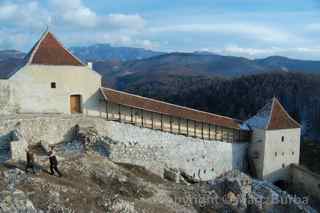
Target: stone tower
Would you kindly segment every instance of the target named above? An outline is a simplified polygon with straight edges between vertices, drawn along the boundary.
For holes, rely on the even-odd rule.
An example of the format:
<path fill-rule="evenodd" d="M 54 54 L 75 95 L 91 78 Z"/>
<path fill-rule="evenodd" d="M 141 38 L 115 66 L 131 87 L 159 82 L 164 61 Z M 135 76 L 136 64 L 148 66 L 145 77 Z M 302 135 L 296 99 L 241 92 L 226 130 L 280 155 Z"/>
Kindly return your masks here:
<path fill-rule="evenodd" d="M 252 170 L 258 178 L 274 182 L 288 179 L 288 170 L 290 164 L 299 164 L 300 148 L 300 136 L 301 126 L 288 114 L 284 108 L 276 98 L 273 98 L 253 117 L 246 121 L 246 124 L 252 129 L 252 139 L 249 150 L 249 156 Z"/>

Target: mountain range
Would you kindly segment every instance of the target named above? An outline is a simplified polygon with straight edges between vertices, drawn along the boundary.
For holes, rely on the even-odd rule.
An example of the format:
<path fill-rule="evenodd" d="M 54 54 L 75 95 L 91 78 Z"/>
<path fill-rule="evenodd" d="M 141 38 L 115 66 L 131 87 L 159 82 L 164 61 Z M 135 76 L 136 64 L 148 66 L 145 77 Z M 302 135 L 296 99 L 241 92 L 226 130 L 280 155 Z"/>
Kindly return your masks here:
<path fill-rule="evenodd" d="M 301 60 L 278 56 L 272 56 L 261 59 L 248 59 L 243 57 L 225 56 L 215 54 L 207 52 L 181 53 L 166 53 L 153 51 L 140 48 L 120 47 L 114 47 L 108 44 L 95 44 L 95 45 L 79 47 L 70 47 L 71 52 L 81 59 L 86 62 L 93 62 L 93 68 L 104 76 L 104 81 L 108 86 L 115 87 L 122 84 L 119 80 L 124 77 L 128 79 L 130 75 L 134 79 L 149 78 L 158 77 L 164 75 L 173 74 L 177 76 L 209 76 L 232 77 L 237 77 L 274 71 L 311 73 L 320 73 L 320 61 Z M 4 50 L 0 52 L 0 72 L 20 61 L 26 54 L 16 50 Z"/>
<path fill-rule="evenodd" d="M 71 47 L 70 50 L 73 53 L 79 58 L 83 61 L 89 62 L 90 61 L 94 61 L 115 60 L 119 60 L 123 61 L 136 60 L 147 58 L 163 54 L 165 53 L 159 52 L 158 52 L 141 48 L 123 47 L 114 47 L 109 44 L 94 44 L 96 45 L 87 46 L 83 46 Z"/>

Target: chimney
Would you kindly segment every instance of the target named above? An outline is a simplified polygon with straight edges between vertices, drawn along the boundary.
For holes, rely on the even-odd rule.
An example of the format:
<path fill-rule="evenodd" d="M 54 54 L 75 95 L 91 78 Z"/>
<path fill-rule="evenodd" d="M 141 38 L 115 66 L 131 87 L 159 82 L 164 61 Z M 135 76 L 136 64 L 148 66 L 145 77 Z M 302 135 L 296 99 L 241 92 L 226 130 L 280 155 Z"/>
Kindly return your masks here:
<path fill-rule="evenodd" d="M 93 63 L 92 62 L 88 62 L 87 64 L 88 68 L 93 69 Z"/>

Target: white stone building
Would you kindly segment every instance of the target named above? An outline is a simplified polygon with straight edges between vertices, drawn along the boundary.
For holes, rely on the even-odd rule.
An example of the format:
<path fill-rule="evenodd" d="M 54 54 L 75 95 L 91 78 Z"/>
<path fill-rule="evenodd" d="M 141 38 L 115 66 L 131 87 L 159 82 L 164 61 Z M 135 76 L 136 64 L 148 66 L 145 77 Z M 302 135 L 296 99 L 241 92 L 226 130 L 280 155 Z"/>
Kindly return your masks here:
<path fill-rule="evenodd" d="M 100 115 L 101 110 L 106 110 L 100 102 L 101 98 L 99 89 L 101 86 L 101 76 L 83 63 L 62 46 L 62 44 L 49 32 L 45 32 L 26 57 L 19 66 L 12 70 L 4 72 L 1 76 L 0 86 L 1 90 L 0 95 L 0 107 L 3 113 L 9 114 L 16 113 L 62 113 L 66 114 L 75 113 L 81 113 L 91 115 Z"/>
<path fill-rule="evenodd" d="M 299 164 L 300 150 L 300 135 L 301 129 L 299 124 L 288 114 L 280 103 L 276 98 L 272 99 L 254 116 L 245 122 L 252 130 L 252 137 L 250 145 L 249 156 L 252 163 L 252 168 L 255 172 L 257 177 L 263 179 L 273 182 L 281 180 L 288 180 L 289 164 Z"/>

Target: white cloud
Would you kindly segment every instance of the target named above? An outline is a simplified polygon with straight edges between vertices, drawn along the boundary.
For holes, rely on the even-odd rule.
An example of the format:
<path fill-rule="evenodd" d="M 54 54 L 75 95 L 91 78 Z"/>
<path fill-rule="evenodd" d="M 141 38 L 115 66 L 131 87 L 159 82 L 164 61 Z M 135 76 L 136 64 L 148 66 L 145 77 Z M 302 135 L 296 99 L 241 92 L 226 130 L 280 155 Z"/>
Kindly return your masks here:
<path fill-rule="evenodd" d="M 28 42 L 30 42 L 31 38 L 27 35 L 23 33 L 19 33 L 11 32 L 10 31 L 10 36 L 8 36 L 9 33 L 6 31 L 0 30 L 0 47 L 4 48 L 5 49 L 13 49 L 17 48 L 20 49 L 24 47 L 27 43 Z"/>
<path fill-rule="evenodd" d="M 143 29 L 145 25 L 145 21 L 140 15 L 136 14 L 131 15 L 125 14 L 110 14 L 110 15 L 103 17 L 101 17 L 101 22 L 110 26 L 117 27 L 121 27 L 131 29 Z"/>
<path fill-rule="evenodd" d="M 194 33 L 216 33 L 229 35 L 233 35 L 238 37 L 240 36 L 252 39 L 268 42 L 286 42 L 293 39 L 297 40 L 300 39 L 289 33 L 268 27 L 255 24 L 241 23 L 225 23 L 223 24 L 198 24 L 176 25 L 172 26 L 158 27 L 150 28 L 150 32 L 155 33 L 171 32 Z"/>
<path fill-rule="evenodd" d="M 283 47 L 258 48 L 246 47 L 241 46 L 232 44 L 233 45 L 227 45 L 222 48 L 208 49 L 205 50 L 208 51 L 213 52 L 225 55 L 241 56 L 251 58 L 268 57 L 266 56 L 278 55 L 292 57 L 294 58 L 317 59 L 320 54 L 320 46 L 308 47 L 291 47 L 287 48 Z"/>
<path fill-rule="evenodd" d="M 249 58 L 253 57 L 267 55 L 274 55 L 282 51 L 283 51 L 283 49 L 275 47 L 265 48 L 251 48 L 241 47 L 237 45 L 228 45 L 222 49 L 222 51 L 224 54 L 233 55 L 241 55 L 251 57 Z"/>
<path fill-rule="evenodd" d="M 116 35 L 112 36 L 106 35 L 104 37 L 104 41 L 105 43 L 109 43 L 116 46 L 123 46 L 134 47 L 138 47 L 148 49 L 154 49 L 158 47 L 158 44 L 155 43 L 150 40 L 142 39 L 130 38 L 132 37 L 121 35 Z"/>
<path fill-rule="evenodd" d="M 100 15 L 96 14 L 93 10 L 83 4 L 81 0 L 50 0 L 51 4 L 55 10 L 55 18 L 58 19 L 62 16 L 63 21 L 68 24 L 72 24 L 79 27 L 91 28 L 98 27 L 107 27 L 111 30 L 118 29 L 141 29 L 145 26 L 145 21 L 140 15 L 136 14 L 116 14 Z"/>
<path fill-rule="evenodd" d="M 98 18 L 95 12 L 93 11 L 89 8 L 83 5 L 83 3 L 79 0 L 50 0 L 51 5 L 52 5 L 55 12 L 55 18 L 58 19 L 61 17 L 65 22 L 83 27 L 95 27 L 97 24 Z"/>
<path fill-rule="evenodd" d="M 9 20 L 14 17 L 14 15 L 17 11 L 17 5 L 13 4 L 2 4 L 4 5 L 0 5 L 0 20 Z"/>
<path fill-rule="evenodd" d="M 306 25 L 305 29 L 308 31 L 315 32 L 319 32 L 320 30 L 320 23 L 313 23 Z"/>
<path fill-rule="evenodd" d="M 2 26 L 13 25 L 25 28 L 36 28 L 34 29 L 44 28 L 47 24 L 51 22 L 51 17 L 46 9 L 40 7 L 39 3 L 36 1 L 30 1 L 26 3 L 22 3 L 18 1 L 14 2 L 10 2 L 0 4 L 0 24 L 2 24 Z"/>

